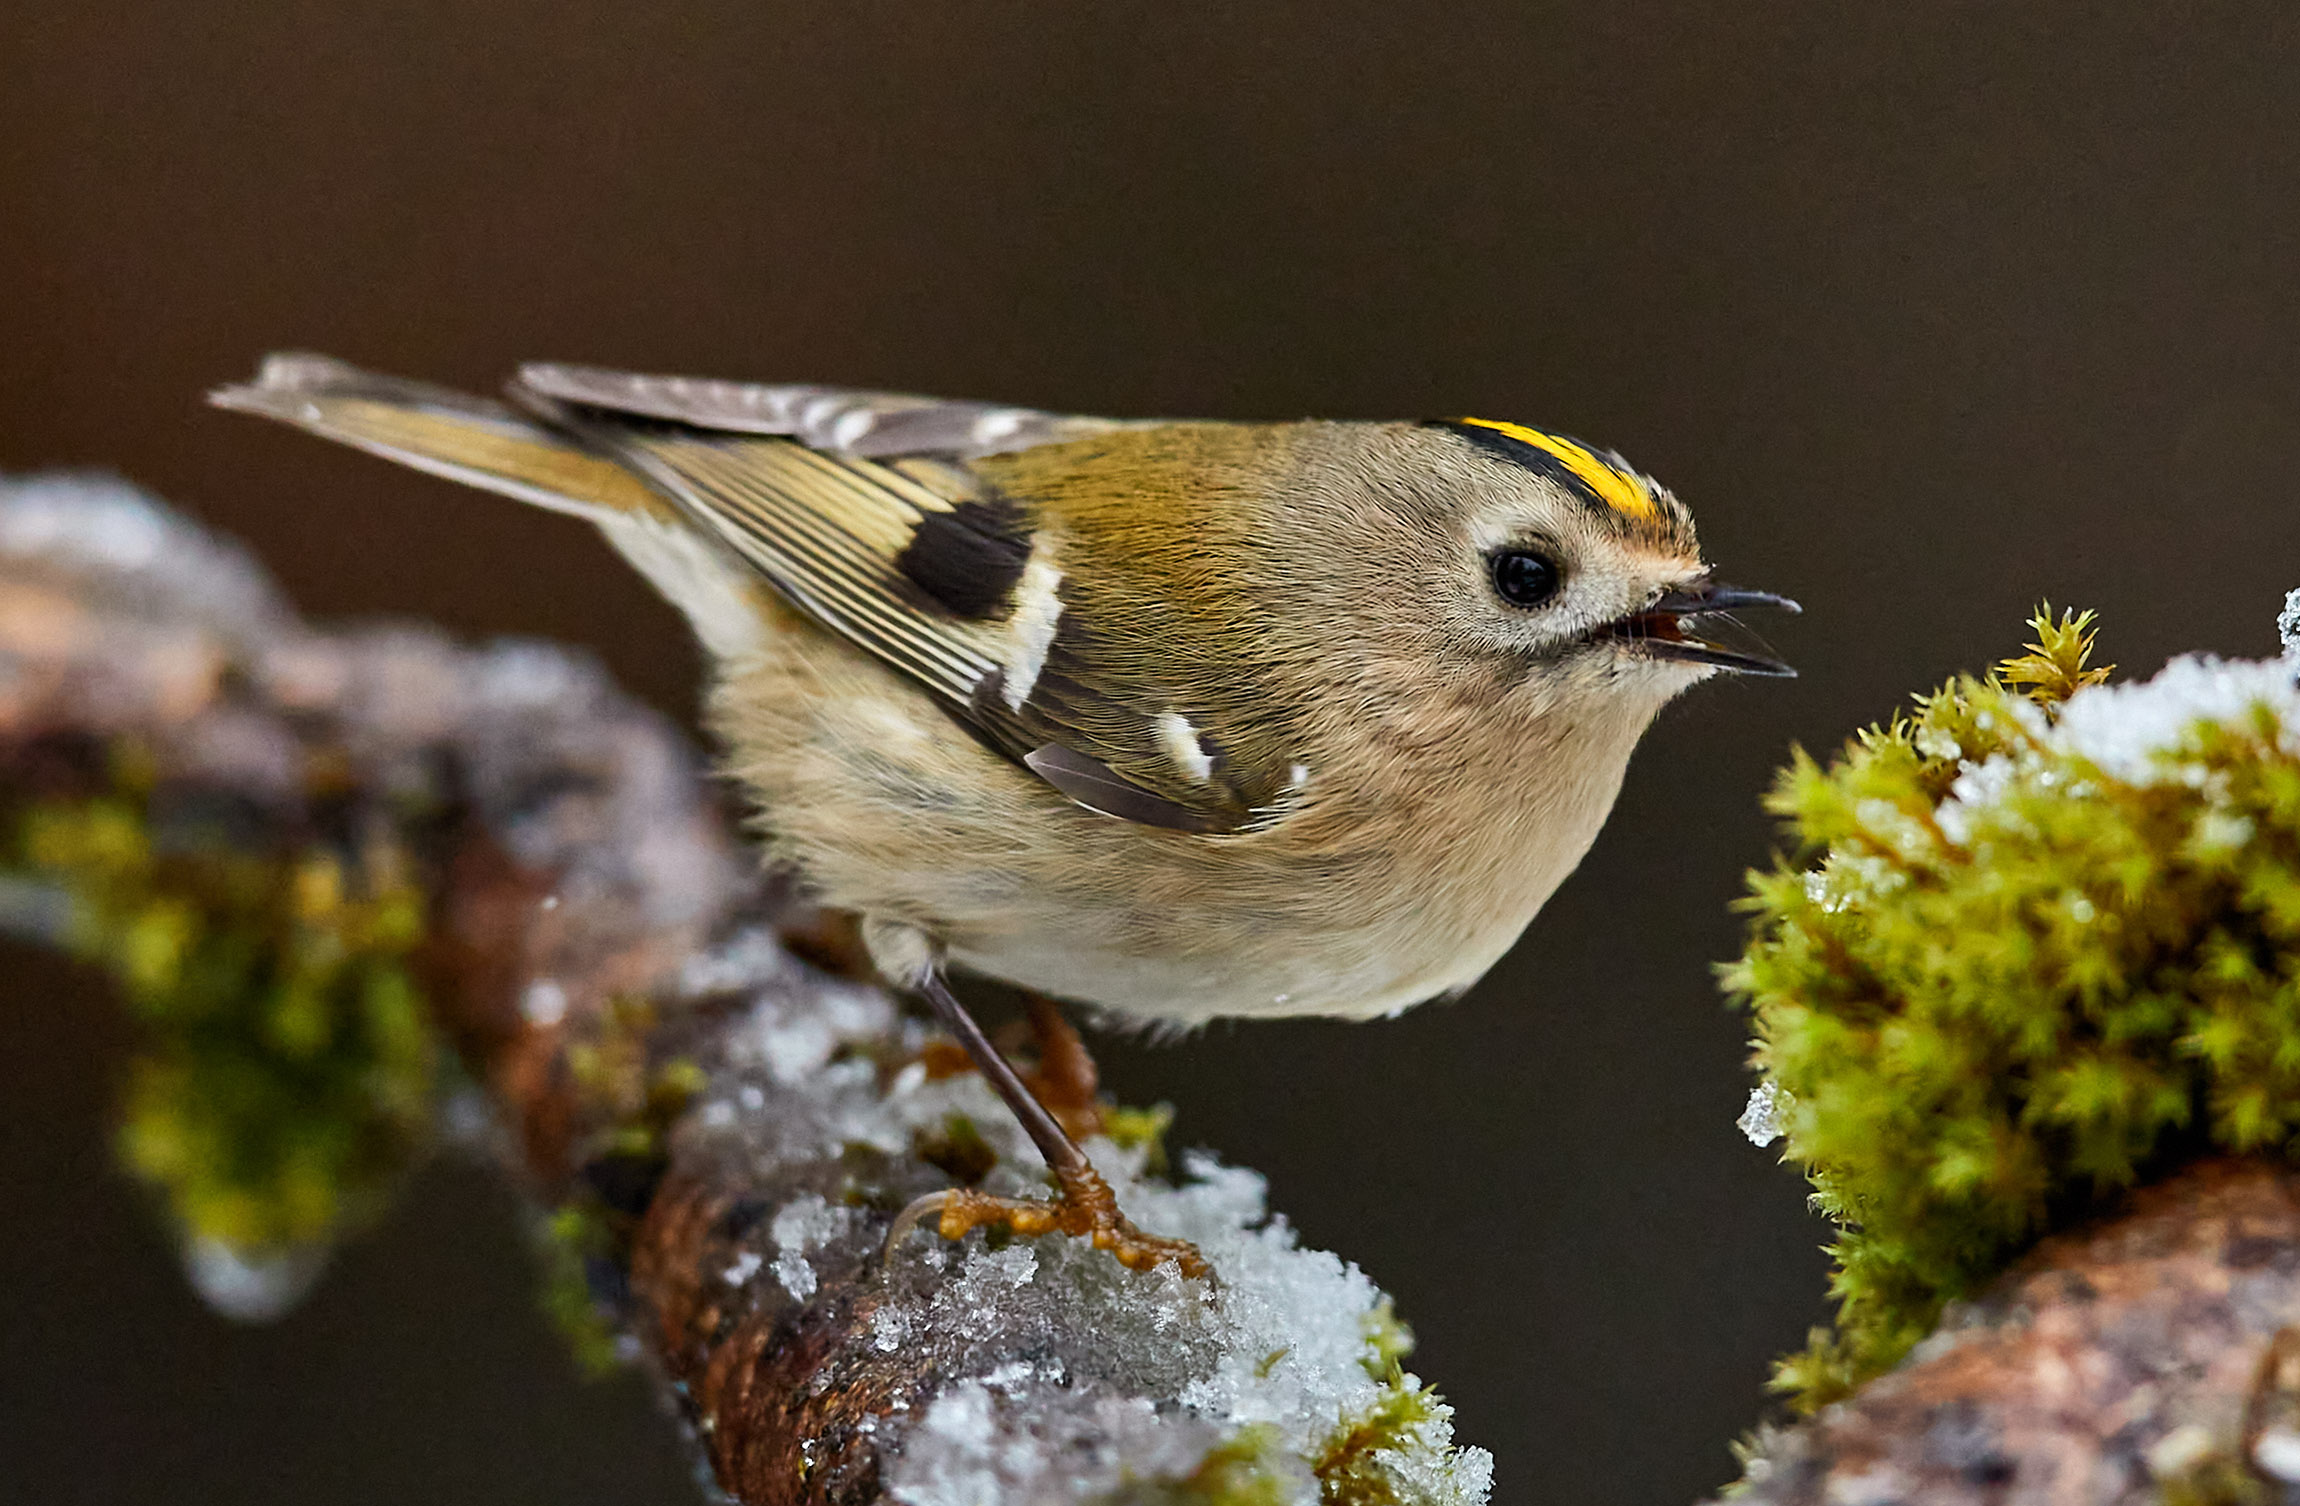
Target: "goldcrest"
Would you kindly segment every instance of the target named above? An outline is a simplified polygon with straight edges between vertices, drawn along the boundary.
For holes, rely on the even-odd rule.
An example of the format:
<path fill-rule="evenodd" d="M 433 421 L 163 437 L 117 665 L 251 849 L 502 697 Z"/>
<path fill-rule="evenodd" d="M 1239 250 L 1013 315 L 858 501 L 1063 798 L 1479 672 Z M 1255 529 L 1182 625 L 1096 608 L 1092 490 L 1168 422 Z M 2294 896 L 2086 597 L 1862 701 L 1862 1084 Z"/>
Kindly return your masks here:
<path fill-rule="evenodd" d="M 1503 954 L 1593 842 L 1640 736 L 1669 699 L 1715 673 L 1789 674 L 1785 664 L 1703 640 L 1698 618 L 1785 599 L 1714 583 L 1682 503 L 1614 455 L 1511 422 L 1124 422 L 816 386 L 759 386 L 551 365 L 525 366 L 498 404 L 304 355 L 281 355 L 215 398 L 416 467 L 588 519 L 687 616 L 716 664 L 710 716 L 772 839 L 825 904 L 859 913 L 875 958 L 896 981 L 917 982 L 950 963 L 1141 1023 L 1186 1027 L 1220 1016 L 1379 1016 L 1468 987 Z"/>

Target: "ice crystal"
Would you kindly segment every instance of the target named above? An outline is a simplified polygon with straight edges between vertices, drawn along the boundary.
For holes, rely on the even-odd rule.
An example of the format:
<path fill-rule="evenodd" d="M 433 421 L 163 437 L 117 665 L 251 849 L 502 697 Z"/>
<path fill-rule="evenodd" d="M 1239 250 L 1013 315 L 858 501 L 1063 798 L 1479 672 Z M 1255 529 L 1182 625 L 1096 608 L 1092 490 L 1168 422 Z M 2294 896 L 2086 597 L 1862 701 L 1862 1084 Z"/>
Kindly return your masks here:
<path fill-rule="evenodd" d="M 1792 1097 L 1774 1081 L 1765 1080 L 1752 1089 L 1743 1112 L 1736 1121 L 1736 1126 L 1753 1145 L 1762 1148 L 1772 1144 L 1786 1133 L 1785 1116 L 1795 1103 Z"/>

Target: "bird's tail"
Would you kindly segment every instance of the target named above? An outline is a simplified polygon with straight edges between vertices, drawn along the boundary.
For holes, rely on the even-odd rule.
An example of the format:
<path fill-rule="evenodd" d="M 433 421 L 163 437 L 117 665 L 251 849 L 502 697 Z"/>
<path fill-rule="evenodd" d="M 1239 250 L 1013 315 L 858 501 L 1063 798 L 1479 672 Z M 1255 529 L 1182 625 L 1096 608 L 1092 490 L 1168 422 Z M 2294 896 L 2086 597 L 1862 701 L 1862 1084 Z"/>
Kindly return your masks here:
<path fill-rule="evenodd" d="M 426 384 L 373 373 L 324 356 L 284 352 L 266 357 L 254 382 L 218 388 L 208 396 L 216 406 L 268 417 L 420 470 L 590 520 L 659 591 L 684 611 L 706 647 L 724 661 L 755 650 L 773 613 L 763 581 L 685 525 L 674 507 L 635 474 L 509 406 Z"/>
<path fill-rule="evenodd" d="M 218 407 L 268 417 L 417 469 L 599 522 L 626 515 L 672 517 L 670 509 L 643 481 L 615 463 L 589 453 L 504 404 L 413 381 L 373 373 L 328 357 L 301 352 L 267 356 L 253 382 L 217 388 L 208 397 Z"/>

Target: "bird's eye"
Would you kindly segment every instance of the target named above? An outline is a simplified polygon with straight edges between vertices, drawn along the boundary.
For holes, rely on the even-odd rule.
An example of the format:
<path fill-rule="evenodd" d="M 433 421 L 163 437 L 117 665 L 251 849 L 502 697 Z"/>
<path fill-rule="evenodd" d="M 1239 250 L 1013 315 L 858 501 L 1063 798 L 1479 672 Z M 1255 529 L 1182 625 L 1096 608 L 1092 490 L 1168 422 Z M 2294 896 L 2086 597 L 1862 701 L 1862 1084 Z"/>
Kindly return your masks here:
<path fill-rule="evenodd" d="M 1494 590 L 1507 603 L 1518 608 L 1536 608 L 1549 602 L 1556 594 L 1562 582 L 1562 570 L 1553 560 L 1542 554 L 1524 550 L 1502 550 L 1490 556 L 1490 572 Z"/>

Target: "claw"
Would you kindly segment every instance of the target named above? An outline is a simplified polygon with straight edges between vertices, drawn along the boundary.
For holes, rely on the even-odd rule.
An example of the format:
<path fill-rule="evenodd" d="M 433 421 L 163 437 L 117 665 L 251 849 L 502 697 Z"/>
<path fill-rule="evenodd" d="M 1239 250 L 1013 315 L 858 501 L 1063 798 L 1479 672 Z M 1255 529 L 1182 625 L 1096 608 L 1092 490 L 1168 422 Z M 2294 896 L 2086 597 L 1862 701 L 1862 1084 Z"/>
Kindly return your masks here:
<path fill-rule="evenodd" d="M 915 1199 L 901 1210 L 889 1228 L 882 1250 L 882 1272 L 891 1272 L 900 1247 L 930 1215 L 935 1217 L 938 1234 L 941 1212 L 953 1194 L 945 1191 L 925 1195 Z"/>
<path fill-rule="evenodd" d="M 1058 1173 L 1061 1195 L 1051 1200 L 1005 1198 L 968 1189 L 954 1189 L 918 1197 L 897 1216 L 887 1235 L 883 1258 L 890 1269 L 899 1245 L 931 1218 L 934 1230 L 945 1239 L 958 1240 L 977 1227 L 1002 1227 L 1025 1237 L 1057 1232 L 1087 1239 L 1131 1270 L 1146 1271 L 1171 1261 L 1185 1278 L 1211 1277 L 1212 1268 L 1195 1246 L 1185 1241 L 1146 1234 L 1124 1217 L 1107 1182 L 1089 1167 L 1082 1173 Z"/>

